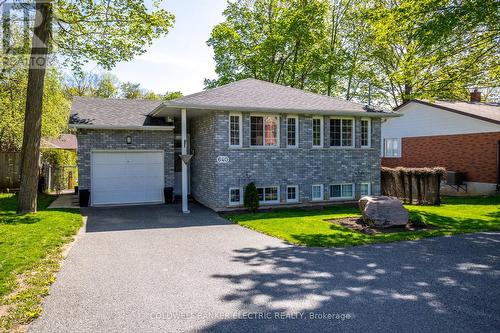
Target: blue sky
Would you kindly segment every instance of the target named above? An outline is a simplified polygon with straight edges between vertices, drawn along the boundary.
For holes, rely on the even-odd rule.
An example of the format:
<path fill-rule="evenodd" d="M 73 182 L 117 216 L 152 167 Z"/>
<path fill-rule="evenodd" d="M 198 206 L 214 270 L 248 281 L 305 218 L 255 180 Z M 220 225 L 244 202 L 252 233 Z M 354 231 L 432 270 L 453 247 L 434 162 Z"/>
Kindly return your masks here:
<path fill-rule="evenodd" d="M 215 78 L 213 55 L 212 49 L 205 44 L 213 27 L 223 21 L 222 13 L 226 6 L 226 0 L 166 0 L 162 6 L 171 12 L 176 16 L 176 23 L 167 36 L 155 41 L 146 53 L 136 58 L 132 61 L 119 63 L 111 72 L 117 76 L 122 82 L 128 81 L 141 84 L 142 88 L 159 93 L 179 90 L 185 94 L 193 93 L 203 89 L 203 79 L 208 78 Z"/>

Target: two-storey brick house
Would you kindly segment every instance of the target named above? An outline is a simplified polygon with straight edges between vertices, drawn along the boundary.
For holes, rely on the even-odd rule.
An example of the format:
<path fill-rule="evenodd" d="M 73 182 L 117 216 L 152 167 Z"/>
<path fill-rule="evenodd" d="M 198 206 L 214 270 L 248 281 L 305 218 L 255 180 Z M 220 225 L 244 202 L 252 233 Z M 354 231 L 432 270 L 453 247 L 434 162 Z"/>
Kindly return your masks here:
<path fill-rule="evenodd" d="M 78 98 L 73 101 L 71 125 L 77 129 L 79 152 L 79 185 L 81 189 L 90 190 L 91 205 L 163 202 L 163 187 L 173 187 L 175 193 L 182 194 L 184 203 L 183 210 L 187 211 L 187 196 L 189 192 L 196 201 L 217 211 L 242 207 L 244 186 L 253 181 L 258 188 L 261 205 L 300 205 L 354 200 L 360 196 L 380 193 L 380 175 L 381 119 L 396 114 L 372 110 L 360 104 L 253 79 L 246 79 L 167 102 L 112 100 Z M 183 163 L 177 155 L 193 155 L 189 163 Z"/>

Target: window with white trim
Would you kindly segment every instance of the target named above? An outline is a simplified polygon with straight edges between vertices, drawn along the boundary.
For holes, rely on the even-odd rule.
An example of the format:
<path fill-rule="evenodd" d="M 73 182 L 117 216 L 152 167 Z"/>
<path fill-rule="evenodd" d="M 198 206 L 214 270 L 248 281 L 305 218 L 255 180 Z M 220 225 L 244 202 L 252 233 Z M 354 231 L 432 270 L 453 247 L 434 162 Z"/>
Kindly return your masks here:
<path fill-rule="evenodd" d="M 367 182 L 360 184 L 360 195 L 362 196 L 366 196 L 371 195 L 371 183 Z"/>
<path fill-rule="evenodd" d="M 298 186 L 294 185 L 290 185 L 288 186 L 287 187 L 287 202 L 297 202 L 299 201 L 298 197 L 299 198 Z"/>
<path fill-rule="evenodd" d="M 229 204 L 232 205 L 237 205 L 241 204 L 241 194 L 242 192 L 240 188 L 230 188 L 229 191 Z"/>
<path fill-rule="evenodd" d="M 297 147 L 298 145 L 298 117 L 296 116 L 288 116 L 286 119 L 287 140 L 287 147 Z"/>
<path fill-rule="evenodd" d="M 229 117 L 229 146 L 234 147 L 241 147 L 242 141 L 242 118 L 241 114 L 230 114 Z"/>
<path fill-rule="evenodd" d="M 371 120 L 369 119 L 361 119 L 360 130 L 361 128 L 361 147 L 367 148 L 371 146 Z"/>
<path fill-rule="evenodd" d="M 313 147 L 321 147 L 323 146 L 322 141 L 323 143 L 323 118 L 321 117 L 313 117 L 312 120 L 312 143 Z"/>
<path fill-rule="evenodd" d="M 341 184 L 334 184 L 330 185 L 330 199 L 350 199 L 354 198 L 354 184 L 352 183 L 345 183 Z"/>
<path fill-rule="evenodd" d="M 251 138 L 250 142 L 251 146 L 279 146 L 279 116 L 250 116 L 250 124 Z"/>
<path fill-rule="evenodd" d="M 314 201 L 323 200 L 323 185 L 321 184 L 314 184 L 316 185 L 312 185 L 312 192 L 311 199 Z"/>
<path fill-rule="evenodd" d="M 354 122 L 352 118 L 330 118 L 330 146 L 335 147 L 354 147 Z"/>
<path fill-rule="evenodd" d="M 259 202 L 264 203 L 278 203 L 279 201 L 279 190 L 278 186 L 271 186 L 267 187 L 257 187 Z"/>
<path fill-rule="evenodd" d="M 386 138 L 388 139 L 384 139 L 384 156 L 387 157 L 399 157 L 401 156 L 400 143 L 400 139 L 394 138 Z"/>

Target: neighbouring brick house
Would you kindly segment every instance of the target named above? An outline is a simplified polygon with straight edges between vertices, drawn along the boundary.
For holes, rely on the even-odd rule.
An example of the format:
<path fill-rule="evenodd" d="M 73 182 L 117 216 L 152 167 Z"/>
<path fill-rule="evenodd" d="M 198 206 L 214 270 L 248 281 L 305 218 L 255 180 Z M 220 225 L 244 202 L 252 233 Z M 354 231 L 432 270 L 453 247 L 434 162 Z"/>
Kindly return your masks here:
<path fill-rule="evenodd" d="M 443 187 L 443 192 L 449 194 L 491 194 L 498 190 L 500 179 L 499 163 L 500 153 L 500 105 L 496 103 L 436 101 L 432 103 L 416 100 L 411 100 L 394 109 L 403 116 L 382 123 L 383 153 L 382 165 L 389 167 L 403 166 L 412 167 L 423 167 L 442 166 L 448 170 L 465 173 L 467 191 L 447 186 Z M 476 91 L 471 97 L 478 97 Z"/>
<path fill-rule="evenodd" d="M 183 211 L 187 212 L 187 196 L 189 192 L 195 200 L 217 211 L 239 208 L 243 203 L 243 189 L 250 182 L 257 184 L 261 205 L 297 205 L 351 201 L 362 195 L 380 193 L 381 119 L 398 116 L 394 113 L 378 111 L 359 104 L 253 79 L 246 79 L 167 102 L 138 100 L 102 99 L 76 97 L 73 101 L 70 125 L 77 130 L 79 159 L 80 189 L 90 192 L 90 205 L 153 203 L 163 202 L 163 188 L 173 188 L 174 193 L 183 196 Z M 182 162 L 180 156 L 186 160 L 191 159 L 188 163 Z"/>

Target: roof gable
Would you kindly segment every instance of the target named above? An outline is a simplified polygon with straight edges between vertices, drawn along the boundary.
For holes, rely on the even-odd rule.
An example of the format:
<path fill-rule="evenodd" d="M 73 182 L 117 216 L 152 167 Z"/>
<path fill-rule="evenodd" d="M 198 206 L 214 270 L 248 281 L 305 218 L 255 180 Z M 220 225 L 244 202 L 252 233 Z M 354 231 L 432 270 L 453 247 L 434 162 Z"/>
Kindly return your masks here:
<path fill-rule="evenodd" d="M 412 103 L 422 104 L 442 110 L 485 121 L 497 124 L 500 124 L 500 104 L 496 103 L 482 103 L 474 102 L 452 101 L 436 101 L 432 103 L 430 102 L 418 100 L 410 100 L 393 109 L 396 111 L 403 111 L 406 106 Z"/>

